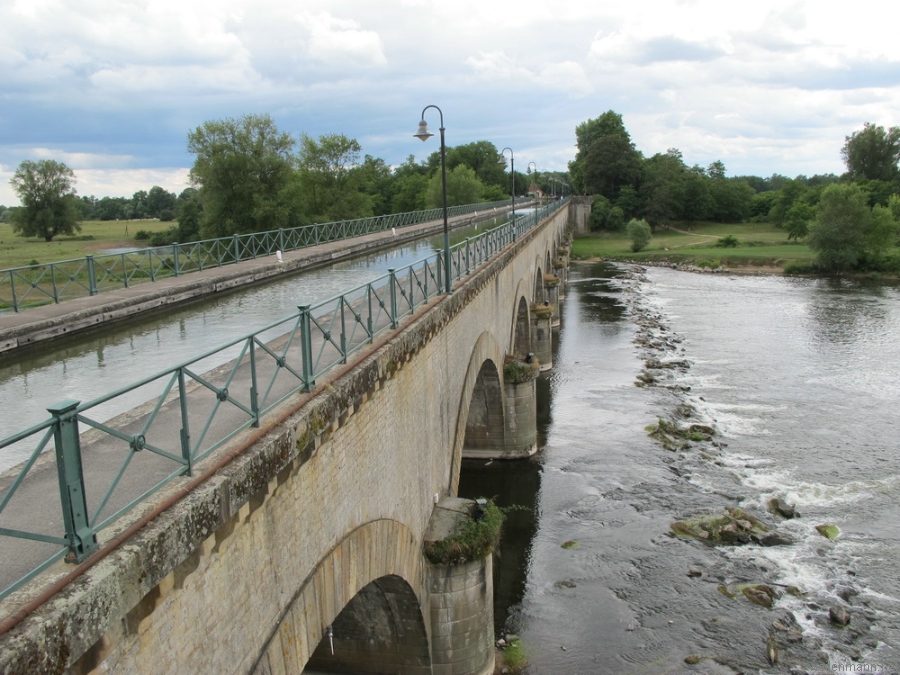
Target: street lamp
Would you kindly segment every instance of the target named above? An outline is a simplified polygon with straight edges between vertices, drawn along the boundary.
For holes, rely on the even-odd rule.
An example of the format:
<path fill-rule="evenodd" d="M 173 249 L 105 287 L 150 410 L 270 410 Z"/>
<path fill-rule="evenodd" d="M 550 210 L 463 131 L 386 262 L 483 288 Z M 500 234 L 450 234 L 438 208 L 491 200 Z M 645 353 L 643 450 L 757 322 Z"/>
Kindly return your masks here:
<path fill-rule="evenodd" d="M 515 197 L 515 184 L 514 161 L 514 154 L 512 149 L 506 146 L 501 152 L 502 158 L 500 163 L 505 163 L 505 151 L 510 151 L 510 165 L 512 181 L 511 197 L 512 211 L 512 234 L 514 242 L 516 238 Z"/>
<path fill-rule="evenodd" d="M 526 171 L 529 176 L 532 172 L 531 166 L 534 166 L 534 172 L 536 177 L 537 175 L 537 170 L 536 163 L 532 161 L 528 163 Z M 535 178 L 535 185 L 536 189 L 536 193 L 538 188 Z"/>
<path fill-rule="evenodd" d="M 424 115 L 429 108 L 437 110 L 440 116 L 440 130 L 442 184 L 443 202 L 444 261 L 445 294 L 450 294 L 452 289 L 451 282 L 451 271 L 448 223 L 447 190 L 446 167 L 445 131 L 441 109 L 435 105 L 428 105 L 423 109 L 417 132 L 413 136 L 423 141 L 434 135 L 428 131 Z"/>

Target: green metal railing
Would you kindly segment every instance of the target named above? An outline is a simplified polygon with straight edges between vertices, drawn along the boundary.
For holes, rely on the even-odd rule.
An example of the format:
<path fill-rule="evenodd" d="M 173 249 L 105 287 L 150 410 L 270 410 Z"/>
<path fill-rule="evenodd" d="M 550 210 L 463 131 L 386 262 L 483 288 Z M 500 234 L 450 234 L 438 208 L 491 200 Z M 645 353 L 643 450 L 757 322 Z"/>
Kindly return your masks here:
<path fill-rule="evenodd" d="M 49 408 L 50 419 L 0 441 L 0 453 L 15 453 L 23 462 L 0 477 L 0 535 L 32 548 L 21 567 L 6 576 L 14 578 L 0 594 L 2 599 L 62 557 L 74 562 L 82 561 L 98 547 L 98 533 L 176 478 L 190 475 L 196 463 L 248 428 L 259 426 L 263 417 L 294 394 L 313 390 L 317 379 L 386 332 L 396 328 L 401 319 L 443 292 L 444 251 L 438 252 L 323 302 L 300 306 L 296 312 L 262 328 L 118 390 L 88 402 L 67 400 Z M 454 281 L 461 279 L 564 205 L 565 201 L 547 205 L 451 247 L 449 264 Z M 147 402 L 125 414 L 115 414 L 110 403 L 122 397 Z M 58 489 L 59 501 L 55 507 L 46 494 Z"/>
<path fill-rule="evenodd" d="M 148 282 L 271 255 L 278 251 L 286 252 L 330 242 L 409 226 L 442 218 L 442 208 L 319 224 L 266 232 L 237 235 L 230 237 L 108 254 L 0 270 L 0 311 L 20 311 L 29 307 L 55 303 Z M 510 200 L 450 207 L 447 215 L 454 217 L 507 206 Z"/>

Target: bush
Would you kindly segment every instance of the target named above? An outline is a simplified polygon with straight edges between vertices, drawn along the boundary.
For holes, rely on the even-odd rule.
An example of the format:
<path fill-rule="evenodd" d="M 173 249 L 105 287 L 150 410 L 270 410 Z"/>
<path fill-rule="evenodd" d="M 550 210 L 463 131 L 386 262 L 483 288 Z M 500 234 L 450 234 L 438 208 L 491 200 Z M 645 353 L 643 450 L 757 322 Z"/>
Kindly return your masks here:
<path fill-rule="evenodd" d="M 715 246 L 721 248 L 734 248 L 738 246 L 740 242 L 735 236 L 731 235 L 727 235 L 718 239 Z"/>
<path fill-rule="evenodd" d="M 150 232 L 145 230 L 139 230 L 134 234 L 134 239 L 138 241 L 147 240 L 152 239 L 150 238 L 154 235 Z"/>
<path fill-rule="evenodd" d="M 650 226 L 645 219 L 633 219 L 627 223 L 626 231 L 631 241 L 631 248 L 632 252 L 638 252 L 643 250 L 648 246 L 651 239 L 652 233 Z"/>
<path fill-rule="evenodd" d="M 539 364 L 536 358 L 530 363 L 511 357 L 507 357 L 504 367 L 504 381 L 508 383 L 517 384 L 528 382 L 536 378 L 539 369 Z"/>
<path fill-rule="evenodd" d="M 431 563 L 445 565 L 459 565 L 485 558 L 499 543 L 503 521 L 505 517 L 503 511 L 492 500 L 488 500 L 477 519 L 469 519 L 459 531 L 444 540 L 430 543 L 425 547 L 425 555 Z"/>

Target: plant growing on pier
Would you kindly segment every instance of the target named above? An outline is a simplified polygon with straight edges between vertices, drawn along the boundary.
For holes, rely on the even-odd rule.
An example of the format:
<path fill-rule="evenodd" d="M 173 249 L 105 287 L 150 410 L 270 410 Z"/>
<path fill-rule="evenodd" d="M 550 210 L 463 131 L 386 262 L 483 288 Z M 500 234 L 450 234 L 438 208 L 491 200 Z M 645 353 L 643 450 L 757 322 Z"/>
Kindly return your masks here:
<path fill-rule="evenodd" d="M 511 356 L 507 356 L 504 366 L 504 379 L 505 383 L 518 384 L 529 382 L 534 379 L 539 371 L 539 363 L 536 358 L 533 358 L 531 364 Z"/>
<path fill-rule="evenodd" d="M 500 540 L 502 525 L 505 518 L 504 511 L 489 499 L 486 505 L 480 509 L 480 517 L 467 519 L 464 525 L 454 534 L 444 540 L 427 543 L 424 552 L 429 561 L 434 564 L 445 565 L 459 565 L 483 559 L 496 548 Z"/>

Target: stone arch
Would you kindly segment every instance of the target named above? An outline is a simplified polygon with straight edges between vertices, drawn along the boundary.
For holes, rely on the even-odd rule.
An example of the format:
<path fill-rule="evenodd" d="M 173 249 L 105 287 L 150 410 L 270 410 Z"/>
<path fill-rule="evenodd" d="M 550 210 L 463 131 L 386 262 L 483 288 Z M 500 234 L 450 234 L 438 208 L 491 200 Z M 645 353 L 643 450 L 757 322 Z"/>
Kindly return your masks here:
<path fill-rule="evenodd" d="M 552 272 L 553 267 L 552 266 L 551 251 L 548 246 L 545 257 L 544 268 L 548 274 Z"/>
<path fill-rule="evenodd" d="M 545 301 L 543 273 L 541 266 L 537 264 L 535 271 L 532 294 L 532 300 L 534 304 L 541 304 Z"/>
<path fill-rule="evenodd" d="M 531 343 L 530 316 L 530 304 L 528 300 L 528 284 L 523 280 L 519 280 L 514 297 L 516 299 L 511 310 L 513 311 L 508 353 L 519 357 L 523 357 L 533 351 Z"/>
<path fill-rule="evenodd" d="M 477 339 L 470 356 L 457 408 L 457 418 L 453 449 L 453 455 L 449 494 L 456 495 L 458 487 L 463 447 L 464 447 L 470 406 L 470 402 L 484 363 L 489 360 L 496 366 L 503 363 L 504 354 L 497 341 L 491 333 L 484 332 Z"/>
<path fill-rule="evenodd" d="M 355 606 L 354 613 L 367 603 L 393 616 L 395 620 L 383 629 L 375 649 L 367 654 L 367 660 L 376 669 L 369 671 L 357 669 L 353 672 L 395 672 L 403 662 L 403 672 L 431 672 L 428 624 L 422 609 L 421 598 L 425 597 L 425 565 L 420 543 L 410 529 L 398 521 L 379 519 L 362 525 L 351 532 L 320 560 L 317 566 L 303 581 L 283 613 L 251 672 L 260 675 L 276 672 L 302 672 L 325 635 L 326 627 L 333 625 L 345 608 Z M 353 644 L 352 637 L 335 635 L 349 656 Z M 355 622 L 351 616 L 345 616 L 342 625 L 353 626 Z M 392 644 L 392 638 L 401 639 L 404 644 Z"/>

